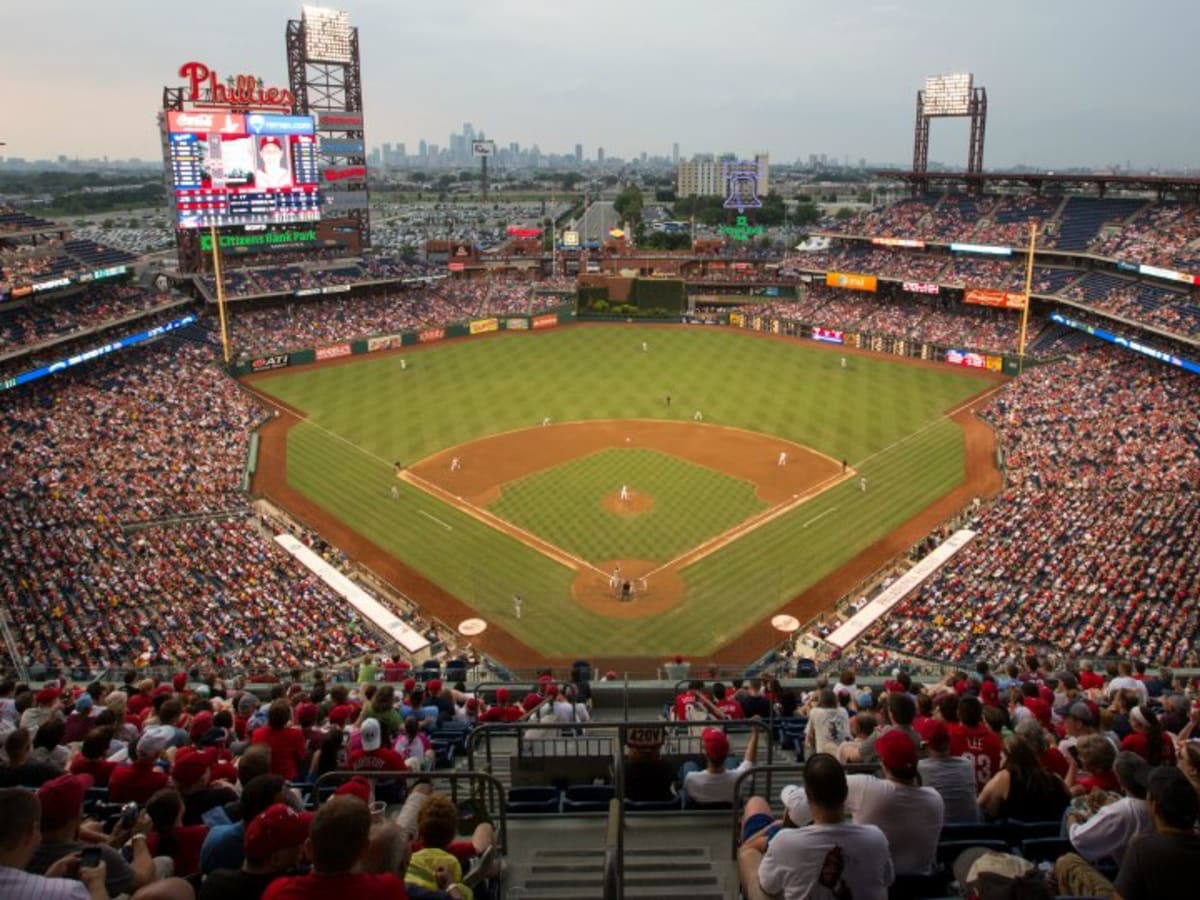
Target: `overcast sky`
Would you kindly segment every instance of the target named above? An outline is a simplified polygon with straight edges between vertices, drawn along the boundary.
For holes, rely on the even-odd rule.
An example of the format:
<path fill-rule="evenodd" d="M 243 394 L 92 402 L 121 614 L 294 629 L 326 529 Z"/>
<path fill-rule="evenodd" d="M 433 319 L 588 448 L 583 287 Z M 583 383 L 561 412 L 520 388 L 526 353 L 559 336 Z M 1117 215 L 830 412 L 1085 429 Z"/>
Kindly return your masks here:
<path fill-rule="evenodd" d="M 929 74 L 970 70 L 989 95 L 985 165 L 1200 167 L 1200 53 L 1196 49 L 1200 12 L 1198 0 L 1016 0 L 983 3 L 966 0 L 733 0 L 605 0 L 586 4 L 549 0 L 346 0 L 340 4 L 360 31 L 368 146 L 405 141 L 411 154 L 422 137 L 441 145 L 467 121 L 502 143 L 538 144 L 543 152 L 570 152 L 578 141 L 590 159 L 601 145 L 609 155 L 668 154 L 677 140 L 683 153 L 768 150 L 775 162 L 817 153 L 873 161 L 910 162 L 915 92 Z M 285 21 L 299 16 L 300 0 L 104 0 L 2 0 L 3 42 L 0 58 L 0 136 L 10 156 L 160 157 L 155 117 L 164 84 L 179 84 L 179 65 L 195 58 L 226 74 L 248 73 L 286 87 Z M 944 119 L 933 123 L 930 158 L 961 167 L 966 159 L 966 123 Z"/>

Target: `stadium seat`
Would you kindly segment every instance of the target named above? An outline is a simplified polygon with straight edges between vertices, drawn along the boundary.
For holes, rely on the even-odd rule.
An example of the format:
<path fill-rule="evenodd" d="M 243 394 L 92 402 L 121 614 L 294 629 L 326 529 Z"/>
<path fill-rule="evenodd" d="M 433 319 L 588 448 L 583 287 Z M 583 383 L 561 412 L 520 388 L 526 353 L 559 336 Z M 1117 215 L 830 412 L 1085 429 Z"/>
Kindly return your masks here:
<path fill-rule="evenodd" d="M 518 814 L 543 814 L 559 812 L 561 807 L 561 798 L 558 790 L 551 787 L 514 787 L 509 789 L 506 801 L 506 811 L 509 815 Z"/>
<path fill-rule="evenodd" d="M 567 787 L 562 800 L 562 812 L 567 813 L 596 812 L 606 812 L 615 793 L 612 785 L 574 785 Z"/>
<path fill-rule="evenodd" d="M 682 799 L 677 796 L 667 800 L 636 801 L 628 799 L 623 800 L 626 812 L 661 812 L 678 810 L 682 808 Z"/>
<path fill-rule="evenodd" d="M 937 848 L 937 857 L 939 864 L 951 868 L 958 856 L 966 850 L 975 847 L 980 847 L 1006 854 L 1012 852 L 1009 844 L 1003 840 L 988 840 L 970 839 L 972 840 L 939 841 Z"/>
<path fill-rule="evenodd" d="M 1073 850 L 1070 841 L 1064 838 L 1049 837 L 1047 838 L 1035 838 L 1023 840 L 1020 845 L 1020 855 L 1033 862 L 1054 861 L 1059 857 Z"/>

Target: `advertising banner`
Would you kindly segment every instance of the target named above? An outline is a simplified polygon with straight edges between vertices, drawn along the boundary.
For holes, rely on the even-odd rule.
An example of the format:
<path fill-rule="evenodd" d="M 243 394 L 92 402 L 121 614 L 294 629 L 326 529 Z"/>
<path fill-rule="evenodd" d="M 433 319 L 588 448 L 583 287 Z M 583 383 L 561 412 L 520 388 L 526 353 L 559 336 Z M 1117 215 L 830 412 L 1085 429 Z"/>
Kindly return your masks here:
<path fill-rule="evenodd" d="M 289 355 L 285 353 L 256 358 L 251 362 L 250 367 L 252 372 L 259 372 L 286 367 L 289 362 Z"/>
<path fill-rule="evenodd" d="M 745 318 L 743 314 L 739 312 L 732 312 L 729 316 L 729 322 L 731 326 L 738 327 L 744 327 Z"/>
<path fill-rule="evenodd" d="M 532 328 L 536 330 L 544 328 L 553 327 L 558 324 L 558 314 L 547 314 L 534 317 L 531 322 Z"/>
<path fill-rule="evenodd" d="M 940 293 L 940 289 L 939 285 L 935 283 L 915 282 L 902 282 L 902 289 L 907 292 L 919 293 L 936 295 Z"/>
<path fill-rule="evenodd" d="M 330 154 L 360 156 L 365 153 L 363 141 L 359 140 L 330 138 L 331 137 L 321 137 L 319 144 L 321 151 Z"/>
<path fill-rule="evenodd" d="M 322 175 L 323 179 L 327 182 L 352 183 L 357 183 L 365 181 L 367 172 L 365 166 L 347 166 L 336 168 L 327 168 L 323 170 Z"/>
<path fill-rule="evenodd" d="M 985 360 L 986 364 L 986 368 L 990 371 L 1001 372 L 1003 369 L 1003 357 L 988 355 Z"/>
<path fill-rule="evenodd" d="M 454 272 L 460 272 L 465 270 L 465 263 L 461 262 L 448 262 L 448 270 Z"/>
<path fill-rule="evenodd" d="M 844 332 L 836 330 L 815 326 L 812 329 L 812 339 L 819 341 L 840 344 L 844 344 Z"/>
<path fill-rule="evenodd" d="M 923 248 L 927 245 L 924 240 L 884 237 L 870 239 L 872 244 L 882 246 L 913 248 Z"/>
<path fill-rule="evenodd" d="M 332 131 L 340 130 L 345 131 L 358 131 L 363 129 L 363 117 L 361 112 L 340 111 L 318 112 L 318 129 Z"/>
<path fill-rule="evenodd" d="M 1143 264 L 1138 266 L 1138 271 L 1142 274 L 1148 275 L 1159 278 L 1191 284 L 1200 284 L 1200 280 L 1189 274 L 1173 270 Z"/>
<path fill-rule="evenodd" d="M 367 352 L 374 352 L 382 350 L 399 349 L 402 345 L 402 337 L 398 334 L 373 337 L 367 339 Z"/>
<path fill-rule="evenodd" d="M 327 360 L 347 356 L 351 354 L 351 347 L 349 343 L 340 343 L 323 347 L 317 348 L 315 352 L 315 358 L 318 360 Z"/>
<path fill-rule="evenodd" d="M 471 321 L 469 324 L 469 331 L 471 335 L 497 331 L 499 327 L 498 319 L 493 318 Z"/>
<path fill-rule="evenodd" d="M 877 278 L 873 276 L 851 273 L 830 272 L 826 273 L 826 286 L 848 289 L 873 292 L 877 291 Z"/>
<path fill-rule="evenodd" d="M 420 331 L 418 335 L 418 343 L 428 343 L 442 340 L 445 336 L 445 328 L 431 328 Z"/>
<path fill-rule="evenodd" d="M 955 365 L 974 368 L 987 368 L 985 356 L 977 353 L 954 349 L 949 349 L 946 353 L 946 362 Z"/>
<path fill-rule="evenodd" d="M 964 291 L 964 303 L 997 308 L 1017 309 L 1016 310 L 1024 309 L 1025 303 L 1025 294 L 994 290 L 973 288 Z"/>
<path fill-rule="evenodd" d="M 950 248 L 952 252 L 957 252 L 974 253 L 987 255 L 1006 256 L 1010 256 L 1014 253 L 1011 247 L 987 245 L 980 245 L 961 243 L 951 243 Z"/>
<path fill-rule="evenodd" d="M 507 318 L 505 321 L 505 326 L 506 330 L 528 330 L 529 326 L 529 321 L 524 318 Z"/>

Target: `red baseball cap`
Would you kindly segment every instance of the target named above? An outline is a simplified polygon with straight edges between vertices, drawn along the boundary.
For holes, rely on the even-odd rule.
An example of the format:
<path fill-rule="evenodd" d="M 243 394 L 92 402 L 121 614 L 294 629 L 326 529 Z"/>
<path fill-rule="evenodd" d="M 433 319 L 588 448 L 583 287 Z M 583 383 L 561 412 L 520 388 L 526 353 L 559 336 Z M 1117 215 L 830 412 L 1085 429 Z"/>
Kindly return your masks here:
<path fill-rule="evenodd" d="M 309 835 L 313 817 L 312 813 L 298 813 L 283 803 L 276 803 L 254 818 L 246 828 L 244 841 L 245 855 L 252 862 L 264 861 L 277 851 L 302 845 Z"/>
<path fill-rule="evenodd" d="M 75 818 L 82 816 L 84 798 L 87 792 L 94 784 L 93 778 L 88 774 L 76 775 L 65 774 L 44 783 L 38 790 L 37 796 L 41 806 L 41 819 L 43 827 L 53 829 L 61 826 Z"/>
<path fill-rule="evenodd" d="M 1039 698 L 1025 698 L 1024 705 L 1034 716 L 1041 724 L 1048 726 L 1051 722 L 1051 706 Z"/>
<path fill-rule="evenodd" d="M 980 699 L 983 704 L 989 706 L 999 706 L 999 690 L 997 685 L 994 681 L 988 680 L 982 683 L 980 690 Z"/>
<path fill-rule="evenodd" d="M 183 672 L 179 672 L 174 675 L 172 680 L 172 684 L 175 691 L 183 691 L 188 682 L 188 678 L 187 674 Z"/>
<path fill-rule="evenodd" d="M 202 751 L 198 751 L 190 747 L 184 747 L 177 752 L 171 770 L 171 776 L 179 786 L 186 788 L 191 786 L 200 780 L 210 769 L 217 760 L 216 749 L 210 748 Z"/>
<path fill-rule="evenodd" d="M 344 725 L 351 714 L 353 708 L 348 704 L 342 704 L 332 708 L 329 712 L 328 717 L 329 722 L 340 726 Z"/>
<path fill-rule="evenodd" d="M 370 804 L 371 789 L 371 785 L 365 778 L 359 777 L 355 777 L 339 786 L 335 791 L 335 795 L 345 795 L 357 797 L 367 804 Z"/>
<path fill-rule="evenodd" d="M 193 741 L 197 741 L 203 734 L 213 727 L 213 714 L 208 711 L 202 711 L 193 716 L 190 729 L 190 734 Z"/>
<path fill-rule="evenodd" d="M 433 679 L 426 683 L 426 690 L 428 694 L 433 695 L 438 694 L 442 688 L 442 681 L 439 679 Z"/>
<path fill-rule="evenodd" d="M 918 762 L 917 748 L 911 736 L 896 727 L 882 734 L 876 741 L 875 748 L 883 765 L 894 772 L 901 772 L 907 769 L 915 770 Z"/>
<path fill-rule="evenodd" d="M 300 704 L 294 709 L 296 720 L 301 726 L 307 727 L 312 725 L 317 721 L 319 710 L 317 705 L 310 702 Z"/>
<path fill-rule="evenodd" d="M 35 694 L 34 699 L 36 705 L 48 705 L 57 701 L 61 696 L 61 689 L 54 687 L 44 687 Z"/>
<path fill-rule="evenodd" d="M 501 687 L 496 690 L 496 701 L 499 703 L 509 703 L 510 695 L 507 688 Z"/>
<path fill-rule="evenodd" d="M 949 733 L 945 722 L 939 719 L 930 718 L 923 721 L 920 727 L 916 729 L 926 744 L 933 745 L 940 748 L 949 744 Z"/>
<path fill-rule="evenodd" d="M 722 763 L 729 756 L 730 748 L 728 738 L 722 730 L 712 727 L 707 727 L 702 733 L 702 743 L 706 756 L 715 763 Z"/>

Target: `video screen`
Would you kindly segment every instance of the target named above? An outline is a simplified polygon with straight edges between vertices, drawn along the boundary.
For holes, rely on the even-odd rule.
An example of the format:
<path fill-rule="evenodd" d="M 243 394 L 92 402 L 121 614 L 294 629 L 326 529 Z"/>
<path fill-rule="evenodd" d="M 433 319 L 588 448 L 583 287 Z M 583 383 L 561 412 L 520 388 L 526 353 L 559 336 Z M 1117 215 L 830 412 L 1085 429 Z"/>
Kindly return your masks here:
<path fill-rule="evenodd" d="M 178 224 L 185 228 L 261 224 L 286 224 L 317 221 L 320 217 L 320 203 L 317 142 L 313 117 L 213 111 L 172 111 L 167 114 L 168 145 Z"/>

